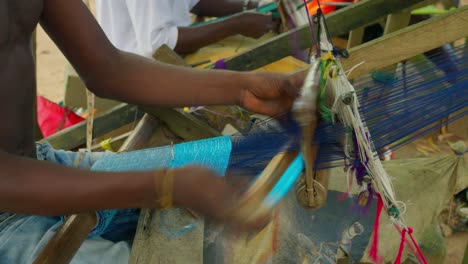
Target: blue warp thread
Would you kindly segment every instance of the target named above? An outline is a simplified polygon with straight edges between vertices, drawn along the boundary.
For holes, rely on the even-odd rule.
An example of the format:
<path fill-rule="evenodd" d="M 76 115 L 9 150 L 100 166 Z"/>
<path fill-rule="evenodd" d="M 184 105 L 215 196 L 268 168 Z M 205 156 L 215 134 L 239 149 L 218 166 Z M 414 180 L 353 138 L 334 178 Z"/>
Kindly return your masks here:
<path fill-rule="evenodd" d="M 94 171 L 111 171 L 115 172 L 132 171 L 146 171 L 161 168 L 176 168 L 188 165 L 198 165 L 210 168 L 220 175 L 224 175 L 228 165 L 231 154 L 231 141 L 229 136 L 225 136 L 178 144 L 173 147 L 169 146 L 116 154 L 103 157 L 96 162 L 91 169 Z M 90 238 L 101 235 L 117 212 L 116 210 L 102 210 L 98 212 L 98 222 L 96 226 L 89 235 Z"/>

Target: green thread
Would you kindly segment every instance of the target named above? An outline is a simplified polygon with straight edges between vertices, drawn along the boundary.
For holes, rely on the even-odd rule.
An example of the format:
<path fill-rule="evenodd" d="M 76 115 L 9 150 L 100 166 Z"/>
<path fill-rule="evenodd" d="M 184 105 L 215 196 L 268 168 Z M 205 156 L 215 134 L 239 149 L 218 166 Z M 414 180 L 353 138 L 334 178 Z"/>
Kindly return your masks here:
<path fill-rule="evenodd" d="M 400 214 L 400 210 L 396 207 L 392 205 L 392 206 L 387 209 L 387 212 L 389 216 L 395 218 L 399 218 Z"/>
<path fill-rule="evenodd" d="M 319 107 L 322 119 L 329 122 L 333 121 L 333 112 L 327 107 L 326 100 L 326 86 L 328 78 L 330 67 L 334 65 L 335 64 L 333 60 L 327 59 L 322 59 L 320 65 L 321 74 L 320 75 L 320 86 Z"/>
<path fill-rule="evenodd" d="M 377 82 L 389 85 L 396 81 L 397 79 L 394 73 L 391 73 L 379 71 L 372 71 L 371 74 L 372 79 Z"/>

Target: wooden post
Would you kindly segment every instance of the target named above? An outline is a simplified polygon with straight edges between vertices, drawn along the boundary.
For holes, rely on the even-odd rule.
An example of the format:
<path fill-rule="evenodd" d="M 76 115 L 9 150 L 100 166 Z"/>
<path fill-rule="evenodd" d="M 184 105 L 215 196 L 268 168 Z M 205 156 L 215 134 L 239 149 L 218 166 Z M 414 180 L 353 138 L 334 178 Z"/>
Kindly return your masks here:
<path fill-rule="evenodd" d="M 66 264 L 70 262 L 77 251 L 92 229 L 96 224 L 97 218 L 95 213 L 88 213 L 86 214 L 74 215 L 70 216 L 60 228 L 56 232 L 39 256 L 35 259 L 34 264 Z"/>

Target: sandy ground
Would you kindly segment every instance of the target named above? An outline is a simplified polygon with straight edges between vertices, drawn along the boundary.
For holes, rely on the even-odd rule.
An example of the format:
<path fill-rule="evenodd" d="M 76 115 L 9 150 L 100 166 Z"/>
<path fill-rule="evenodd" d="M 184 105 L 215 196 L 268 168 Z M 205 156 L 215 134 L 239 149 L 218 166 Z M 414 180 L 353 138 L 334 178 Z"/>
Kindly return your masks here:
<path fill-rule="evenodd" d="M 38 94 L 44 96 L 49 99 L 56 102 L 63 100 L 65 92 L 65 66 L 67 62 L 65 58 L 60 51 L 40 27 L 38 28 L 37 35 L 37 72 Z M 462 256 L 468 240 L 468 233 L 460 233 L 449 237 L 446 239 L 448 254 L 447 259 L 445 263 L 450 264 L 461 264 Z M 466 138 L 466 126 L 461 121 L 461 125 L 455 128 L 457 134 Z M 91 0 L 92 11 L 94 9 L 94 0 Z M 417 154 L 411 146 L 407 149 L 413 149 L 412 153 Z M 464 0 L 463 3 L 468 5 L 468 0 Z M 404 153 L 404 151 L 400 151 L 397 153 Z"/>

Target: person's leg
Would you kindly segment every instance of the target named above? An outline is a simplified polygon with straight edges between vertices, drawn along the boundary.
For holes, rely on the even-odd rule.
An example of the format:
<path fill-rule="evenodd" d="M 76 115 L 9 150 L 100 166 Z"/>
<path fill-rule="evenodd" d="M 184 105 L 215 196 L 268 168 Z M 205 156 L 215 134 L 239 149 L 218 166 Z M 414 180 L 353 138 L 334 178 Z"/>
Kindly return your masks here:
<path fill-rule="evenodd" d="M 104 231 L 101 235 L 101 237 L 110 241 L 114 242 L 125 241 L 131 245 L 135 235 L 139 217 L 140 213 L 140 209 L 128 209 L 126 210 L 118 210 L 116 214 L 112 219 L 112 220 Z"/>
<path fill-rule="evenodd" d="M 113 155 L 113 152 L 92 152 L 85 150 L 81 150 L 78 152 L 59 150 L 54 149 L 49 143 L 45 142 L 45 143 L 36 143 L 37 157 L 38 161 L 39 160 L 51 162 L 64 165 L 66 166 L 90 169 L 97 160 L 107 155 Z"/>

